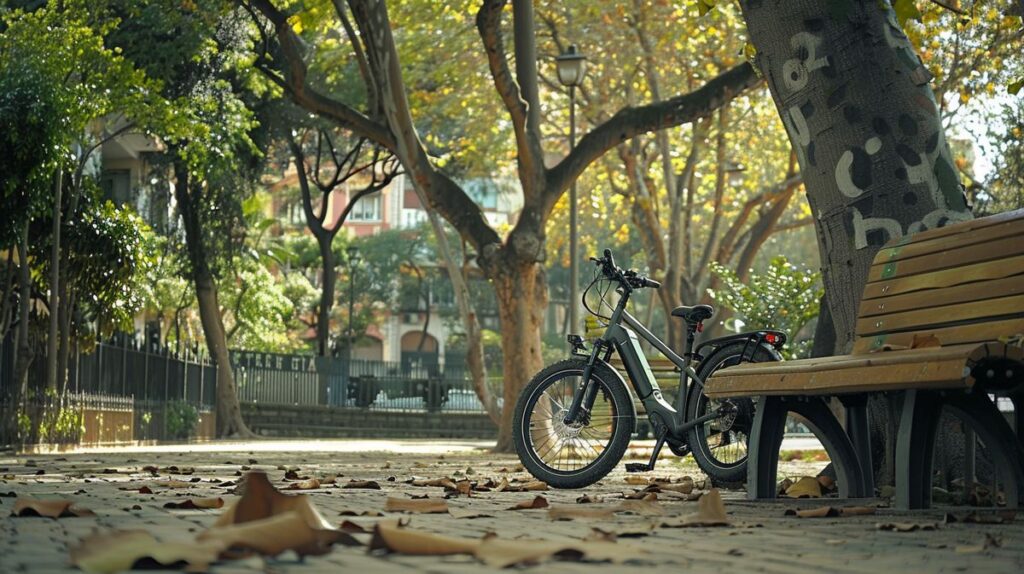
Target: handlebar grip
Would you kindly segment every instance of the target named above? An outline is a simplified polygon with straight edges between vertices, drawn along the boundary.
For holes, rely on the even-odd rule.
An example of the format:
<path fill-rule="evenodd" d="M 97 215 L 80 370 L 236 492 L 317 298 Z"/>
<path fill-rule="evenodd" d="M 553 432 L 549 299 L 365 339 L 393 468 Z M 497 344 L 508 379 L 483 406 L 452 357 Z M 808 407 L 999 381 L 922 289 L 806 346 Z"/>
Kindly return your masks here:
<path fill-rule="evenodd" d="M 647 278 L 645 278 L 645 286 L 651 288 L 658 289 L 661 287 L 661 283 L 655 280 Z"/>
<path fill-rule="evenodd" d="M 615 264 L 613 256 L 611 250 L 606 248 L 604 251 L 604 257 L 609 267 L 613 269 L 615 268 Z"/>

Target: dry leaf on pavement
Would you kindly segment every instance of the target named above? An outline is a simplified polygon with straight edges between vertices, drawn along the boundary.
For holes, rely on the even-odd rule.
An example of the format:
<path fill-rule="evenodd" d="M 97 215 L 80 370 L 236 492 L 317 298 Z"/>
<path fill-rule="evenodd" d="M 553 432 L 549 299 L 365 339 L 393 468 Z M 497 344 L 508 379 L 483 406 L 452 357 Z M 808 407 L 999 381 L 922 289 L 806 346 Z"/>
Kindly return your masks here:
<path fill-rule="evenodd" d="M 314 478 L 291 483 L 284 490 L 312 490 L 319 489 L 321 486 L 320 480 Z"/>
<path fill-rule="evenodd" d="M 799 479 L 785 490 L 785 496 L 792 498 L 820 498 L 822 494 L 821 489 L 821 485 L 815 477 L 806 476 Z"/>
<path fill-rule="evenodd" d="M 194 499 L 190 498 L 180 502 L 168 502 L 164 504 L 164 508 L 183 509 L 217 509 L 224 506 L 224 502 L 222 498 L 200 498 Z"/>
<path fill-rule="evenodd" d="M 350 481 L 341 485 L 341 488 L 348 489 L 366 489 L 381 490 L 381 486 L 376 481 L 370 480 L 350 480 Z"/>
<path fill-rule="evenodd" d="M 73 501 L 64 499 L 38 499 L 25 497 L 16 499 L 11 515 L 17 517 L 31 517 L 35 516 L 51 518 L 74 517 L 90 517 L 95 515 L 92 511 L 86 508 L 76 506 Z"/>
<path fill-rule="evenodd" d="M 717 526 L 726 526 L 730 524 L 718 489 L 712 489 L 705 494 L 697 501 L 698 509 L 696 513 L 681 517 L 678 521 L 662 523 L 661 527 L 694 527 Z"/>
<path fill-rule="evenodd" d="M 109 574 L 145 566 L 150 567 L 170 568 L 176 565 L 183 565 L 190 571 L 206 571 L 211 563 L 215 562 L 222 547 L 215 543 L 176 543 L 160 542 L 147 532 L 139 530 L 128 531 L 124 530 L 96 534 L 81 540 L 70 552 L 71 564 L 90 574 Z"/>
<path fill-rule="evenodd" d="M 542 496 L 536 496 L 531 500 L 527 500 L 521 501 L 512 507 L 508 508 L 508 510 L 517 510 L 540 509 L 547 508 L 549 505 L 547 499 Z"/>
<path fill-rule="evenodd" d="M 939 523 L 904 523 L 891 522 L 887 523 L 876 523 L 876 529 L 884 531 L 901 532 L 911 532 L 919 530 L 926 531 L 931 531 L 938 530 L 940 526 Z"/>
<path fill-rule="evenodd" d="M 577 560 L 620 562 L 641 556 L 639 550 L 629 546 L 606 542 L 587 542 L 583 541 L 553 542 L 537 540 L 503 540 L 494 536 L 483 539 L 468 539 L 445 536 L 401 528 L 393 524 L 379 523 L 376 527 L 370 546 L 371 551 L 375 550 L 410 555 L 441 555 L 464 554 L 472 555 L 491 567 L 502 568 L 520 564 L 532 564 L 553 558 Z"/>
<path fill-rule="evenodd" d="M 408 499 L 388 497 L 385 506 L 385 512 L 401 512 L 431 514 L 447 513 L 449 509 L 446 501 L 442 499 Z"/>
<path fill-rule="evenodd" d="M 407 482 L 412 486 L 425 487 L 443 487 L 447 489 L 456 489 L 456 484 L 451 478 L 438 478 L 436 479 L 416 479 Z"/>
<path fill-rule="evenodd" d="M 271 485 L 264 472 L 249 472 L 242 486 L 243 496 L 221 515 L 212 527 L 198 536 L 198 541 L 219 541 L 226 548 L 239 548 L 253 551 L 266 555 L 275 555 L 286 550 L 292 550 L 301 556 L 329 553 L 332 544 L 361 545 L 348 534 L 336 529 L 320 515 L 307 495 L 286 495 L 279 492 Z"/>

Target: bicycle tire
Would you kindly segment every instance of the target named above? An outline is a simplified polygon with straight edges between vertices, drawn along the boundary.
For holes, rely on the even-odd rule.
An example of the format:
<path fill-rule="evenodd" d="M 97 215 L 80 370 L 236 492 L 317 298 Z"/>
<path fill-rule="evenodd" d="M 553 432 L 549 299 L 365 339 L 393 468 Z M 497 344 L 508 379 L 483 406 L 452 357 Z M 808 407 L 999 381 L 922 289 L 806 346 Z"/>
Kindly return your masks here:
<path fill-rule="evenodd" d="M 630 393 L 618 375 L 607 365 L 597 363 L 592 370 L 591 381 L 599 386 L 599 393 L 590 420 L 579 428 L 562 425 L 561 419 L 586 366 L 586 360 L 569 359 L 550 365 L 541 371 L 530 381 L 517 401 L 513 421 L 513 442 L 522 464 L 536 478 L 555 488 L 567 489 L 580 488 L 593 484 L 608 474 L 622 458 L 636 426 L 636 414 Z M 589 461 L 582 457 L 589 456 L 587 449 L 595 455 Z"/>
<path fill-rule="evenodd" d="M 740 398 L 731 400 L 737 407 L 736 416 L 722 432 L 721 427 L 726 424 L 720 419 L 714 419 L 693 427 L 687 432 L 687 441 L 698 467 L 711 478 L 713 483 L 740 483 L 746 480 L 747 466 L 747 446 L 755 409 L 752 398 Z M 698 365 L 697 374 L 701 381 L 705 381 L 718 369 L 740 363 L 745 349 L 749 354 L 750 347 L 745 341 L 738 341 L 723 345 Z M 694 383 L 688 390 L 686 420 L 693 420 L 709 412 L 708 406 L 716 403 L 704 396 L 702 385 Z M 774 356 L 758 344 L 750 362 L 767 362 L 776 360 Z M 717 446 L 711 447 L 712 440 L 717 440 Z M 734 445 L 735 449 L 722 449 Z M 730 441 L 725 446 L 722 441 Z"/>

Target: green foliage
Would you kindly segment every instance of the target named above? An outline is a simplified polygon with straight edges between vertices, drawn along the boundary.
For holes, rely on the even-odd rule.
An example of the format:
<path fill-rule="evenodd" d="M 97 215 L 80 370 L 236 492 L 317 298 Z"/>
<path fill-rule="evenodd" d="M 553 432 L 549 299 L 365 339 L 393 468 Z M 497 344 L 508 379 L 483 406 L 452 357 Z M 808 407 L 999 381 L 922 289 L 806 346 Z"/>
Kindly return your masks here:
<path fill-rule="evenodd" d="M 98 190 L 94 190 L 83 206 L 78 221 L 70 222 L 66 230 L 66 247 L 70 253 L 68 267 L 62 271 L 68 276 L 70 286 L 78 295 L 78 301 L 85 320 L 97 326 L 99 337 L 106 337 L 116 330 L 130 330 L 133 318 L 146 304 L 146 284 L 155 261 L 154 240 L 151 230 L 132 209 L 118 207 L 108 201 L 97 200 Z"/>
<path fill-rule="evenodd" d="M 187 439 L 195 429 L 199 420 L 199 414 L 197 409 L 193 406 L 184 401 L 176 400 L 168 403 L 165 408 L 165 422 L 167 435 L 173 439 Z"/>
<path fill-rule="evenodd" d="M 84 414 L 79 407 L 55 405 L 45 409 L 41 420 L 39 424 L 38 439 L 40 443 L 65 444 L 71 444 L 78 443 L 85 431 Z"/>
<path fill-rule="evenodd" d="M 723 289 L 708 291 L 715 301 L 737 313 L 732 326 L 733 330 L 766 328 L 782 330 L 788 334 L 791 342 L 782 353 L 788 358 L 805 357 L 810 348 L 810 339 L 799 340 L 798 336 L 805 325 L 819 314 L 819 299 L 824 295 L 819 272 L 797 269 L 781 255 L 771 260 L 765 272 L 752 274 L 748 283 L 744 284 L 734 272 L 716 263 L 712 263 L 712 272 L 722 281 Z M 736 318 L 744 322 L 743 329 L 737 328 Z"/>

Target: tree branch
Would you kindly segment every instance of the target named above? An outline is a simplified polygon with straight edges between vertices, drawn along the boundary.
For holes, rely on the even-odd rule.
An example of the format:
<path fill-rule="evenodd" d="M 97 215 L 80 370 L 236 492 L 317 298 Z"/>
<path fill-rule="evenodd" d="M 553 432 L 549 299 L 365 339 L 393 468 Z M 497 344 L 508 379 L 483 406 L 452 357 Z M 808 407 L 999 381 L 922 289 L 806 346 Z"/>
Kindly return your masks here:
<path fill-rule="evenodd" d="M 387 127 L 373 120 L 347 105 L 322 94 L 307 83 L 307 66 L 301 54 L 299 39 L 287 20 L 287 15 L 276 8 L 270 0 L 251 0 L 252 5 L 271 22 L 274 27 L 284 58 L 282 68 L 286 91 L 299 106 L 331 120 L 366 137 L 387 148 L 393 149 L 396 143 L 393 135 Z"/>
<path fill-rule="evenodd" d="M 695 91 L 666 100 L 637 107 L 627 107 L 620 110 L 607 121 L 582 137 L 575 149 L 565 158 L 548 172 L 544 201 L 545 214 L 550 211 L 559 197 L 573 180 L 577 178 L 589 164 L 616 145 L 639 134 L 684 124 L 705 117 L 740 94 L 762 83 L 748 63 L 743 63 L 719 75 Z"/>
<path fill-rule="evenodd" d="M 476 25 L 484 46 L 495 88 L 511 118 L 517 144 L 517 155 L 521 170 L 528 174 L 534 174 L 543 169 L 542 159 L 543 155 L 538 130 L 529 128 L 529 109 L 518 83 L 513 76 L 509 66 L 500 27 L 502 13 L 506 4 L 505 0 L 485 0 L 477 14 Z M 522 190 L 529 196 L 534 186 L 524 185 Z"/>

